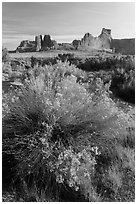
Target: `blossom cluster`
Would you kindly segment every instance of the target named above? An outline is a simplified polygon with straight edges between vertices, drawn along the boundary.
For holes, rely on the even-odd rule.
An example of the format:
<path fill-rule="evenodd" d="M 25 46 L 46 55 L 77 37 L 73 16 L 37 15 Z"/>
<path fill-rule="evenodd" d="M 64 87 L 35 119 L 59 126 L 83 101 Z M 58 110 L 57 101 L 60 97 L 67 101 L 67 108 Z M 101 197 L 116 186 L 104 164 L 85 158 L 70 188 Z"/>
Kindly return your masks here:
<path fill-rule="evenodd" d="M 76 152 L 70 145 L 68 149 L 63 148 L 63 151 L 60 152 L 56 161 L 56 163 L 54 160 L 54 163 L 50 161 L 50 170 L 52 173 L 53 171 L 56 176 L 56 182 L 61 183 L 65 183 L 76 191 L 81 191 L 86 197 L 87 191 L 88 193 L 88 197 L 92 192 L 93 187 L 92 184 L 92 179 L 94 178 L 96 161 L 95 156 L 101 154 L 101 153 L 98 149 L 98 147 L 92 147 L 81 150 L 83 151 Z"/>

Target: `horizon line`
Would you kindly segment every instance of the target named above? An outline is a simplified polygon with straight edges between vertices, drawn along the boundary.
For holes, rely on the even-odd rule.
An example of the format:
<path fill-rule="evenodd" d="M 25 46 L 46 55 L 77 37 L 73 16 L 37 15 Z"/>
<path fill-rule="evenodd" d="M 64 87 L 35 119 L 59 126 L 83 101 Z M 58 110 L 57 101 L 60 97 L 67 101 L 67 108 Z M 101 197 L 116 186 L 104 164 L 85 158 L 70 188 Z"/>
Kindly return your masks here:
<path fill-rule="evenodd" d="M 21 35 L 13 36 L 13 38 L 9 38 L 7 41 L 7 38 L 3 38 L 2 41 L 2 47 L 5 47 L 6 48 L 10 51 L 15 50 L 16 50 L 16 47 L 16 46 L 13 45 L 15 48 L 11 48 L 7 48 L 8 47 L 8 44 L 11 45 L 9 44 L 15 43 L 13 44 L 18 44 L 18 42 L 21 43 L 23 41 L 27 41 L 25 40 L 31 41 L 35 41 L 35 36 L 42 35 L 42 36 L 46 35 L 50 35 L 51 39 L 51 40 L 55 40 L 58 43 L 66 43 L 70 44 L 74 41 L 72 40 L 80 40 L 84 37 L 81 33 L 81 35 L 58 35 L 42 34 L 39 34 L 35 35 L 26 35 L 26 36 L 29 39 L 25 39 L 25 36 L 25 35 L 19 36 Z M 135 35 L 134 37 L 119 37 L 113 38 L 112 36 L 112 39 L 122 40 L 127 39 L 135 39 Z M 6 43 L 8 40 L 10 42 L 8 43 Z M 97 36 L 92 36 L 95 37 L 99 37 Z M 87 31 L 84 35 L 87 33 L 88 33 Z M 17 37 L 18 36 L 20 37 Z M 34 39 L 31 39 L 32 38 Z"/>

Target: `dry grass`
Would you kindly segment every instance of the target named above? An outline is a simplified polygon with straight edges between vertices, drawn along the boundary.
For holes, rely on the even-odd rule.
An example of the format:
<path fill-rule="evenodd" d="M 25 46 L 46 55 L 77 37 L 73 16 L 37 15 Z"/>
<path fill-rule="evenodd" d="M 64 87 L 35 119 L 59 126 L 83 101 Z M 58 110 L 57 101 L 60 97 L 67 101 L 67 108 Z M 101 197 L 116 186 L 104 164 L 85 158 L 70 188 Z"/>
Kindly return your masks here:
<path fill-rule="evenodd" d="M 98 54 L 100 55 L 96 50 L 96 52 L 76 51 L 59 50 L 52 50 L 54 51 L 49 50 L 51 51 L 38 52 L 34 52 L 18 53 L 11 53 L 9 54 L 10 58 L 28 58 L 32 57 L 32 56 L 37 58 L 40 57 L 45 58 L 45 57 L 49 58 L 50 56 L 50 58 L 57 57 L 59 53 L 60 54 L 74 54 L 75 57 L 79 57 L 83 58 L 88 57 L 92 57 Z M 112 54 L 105 53 L 103 54 L 101 55 L 103 56 L 112 56 Z"/>

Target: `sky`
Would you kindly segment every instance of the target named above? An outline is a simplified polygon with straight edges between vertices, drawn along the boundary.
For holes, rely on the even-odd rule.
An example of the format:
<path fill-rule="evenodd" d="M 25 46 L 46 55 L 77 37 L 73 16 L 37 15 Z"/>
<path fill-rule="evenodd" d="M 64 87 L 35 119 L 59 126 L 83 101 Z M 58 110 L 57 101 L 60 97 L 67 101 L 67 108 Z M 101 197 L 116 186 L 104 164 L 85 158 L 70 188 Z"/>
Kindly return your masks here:
<path fill-rule="evenodd" d="M 120 39 L 125 38 L 135 38 L 135 3 L 131 2 L 2 2 L 2 44 L 10 50 L 14 50 L 19 45 L 22 40 L 34 40 L 34 36 L 40 34 L 49 34 L 53 40 L 55 40 L 58 42 L 71 42 L 75 39 L 81 39 L 85 33 L 89 32 L 94 36 L 98 36 L 101 32 L 102 28 L 107 28 L 111 29 L 112 38 L 116 38 Z"/>

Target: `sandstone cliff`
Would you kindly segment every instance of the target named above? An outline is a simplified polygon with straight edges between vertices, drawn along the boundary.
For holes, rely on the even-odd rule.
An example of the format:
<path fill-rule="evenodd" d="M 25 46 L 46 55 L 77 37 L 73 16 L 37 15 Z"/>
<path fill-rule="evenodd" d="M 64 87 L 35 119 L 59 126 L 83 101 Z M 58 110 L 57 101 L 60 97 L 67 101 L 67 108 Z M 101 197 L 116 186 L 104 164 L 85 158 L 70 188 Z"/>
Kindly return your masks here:
<path fill-rule="evenodd" d="M 96 37 L 89 33 L 88 34 L 87 32 L 81 40 L 75 40 L 71 43 L 58 43 L 54 40 L 51 40 L 51 39 L 50 35 L 44 35 L 42 38 L 42 35 L 38 35 L 36 36 L 34 41 L 25 40 L 21 42 L 19 46 L 17 47 L 16 52 L 28 52 L 43 51 L 51 49 L 68 50 L 90 51 L 95 50 L 101 50 L 112 52 L 114 49 L 116 53 L 127 54 L 135 55 L 135 39 L 123 39 L 119 40 L 115 39 L 112 39 L 111 32 L 111 31 L 112 30 L 103 28 L 100 35 Z"/>
<path fill-rule="evenodd" d="M 35 41 L 23 40 L 25 41 L 22 41 L 18 47 L 17 46 L 16 52 L 32 52 L 36 51 L 36 45 Z"/>
<path fill-rule="evenodd" d="M 27 40 L 21 42 L 19 46 L 17 47 L 16 52 L 29 52 L 42 51 L 50 49 L 57 49 L 58 45 L 56 41 L 55 40 L 51 40 L 51 39 L 50 35 L 44 35 L 43 39 L 42 40 L 42 35 L 38 35 L 36 36 L 35 37 L 35 41 L 31 41 Z"/>
<path fill-rule="evenodd" d="M 71 43 L 76 45 L 76 49 L 78 50 L 89 51 L 94 49 L 99 50 L 106 50 L 111 51 L 111 42 L 112 38 L 111 35 L 111 31 L 112 30 L 108 29 L 103 28 L 101 33 L 98 37 L 94 37 L 92 34 L 88 33 L 86 33 L 82 39 L 81 40 L 81 41 L 76 42 L 76 40 Z"/>
<path fill-rule="evenodd" d="M 19 46 L 17 47 L 16 51 L 21 52 L 26 52 L 39 51 L 43 51 L 51 49 L 55 49 L 74 50 L 78 50 L 89 51 L 94 49 L 99 50 L 109 50 L 110 52 L 112 38 L 111 35 L 111 31 L 112 30 L 103 28 L 101 33 L 98 37 L 94 37 L 92 34 L 88 33 L 87 32 L 81 40 L 75 40 L 71 43 L 66 43 L 58 44 L 55 40 L 51 40 L 51 39 L 50 35 L 44 35 L 44 36 L 42 39 L 42 35 L 38 35 L 35 37 L 35 41 L 31 41 L 27 40 L 21 42 Z"/>

